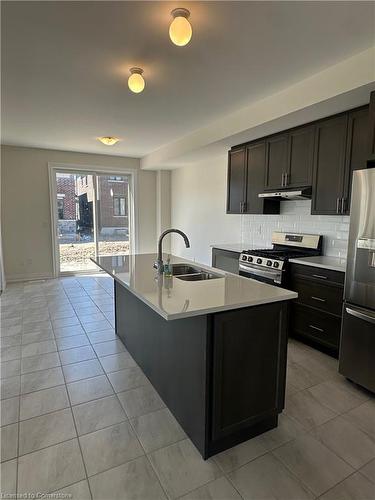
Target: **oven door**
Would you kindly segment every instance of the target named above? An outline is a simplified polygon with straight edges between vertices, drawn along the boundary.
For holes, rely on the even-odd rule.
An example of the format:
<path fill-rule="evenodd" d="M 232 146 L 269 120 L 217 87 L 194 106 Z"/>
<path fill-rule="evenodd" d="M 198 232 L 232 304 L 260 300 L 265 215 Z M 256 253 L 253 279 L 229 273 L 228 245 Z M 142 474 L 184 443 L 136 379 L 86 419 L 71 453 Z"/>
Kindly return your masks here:
<path fill-rule="evenodd" d="M 250 278 L 266 283 L 276 286 L 281 286 L 282 282 L 282 271 L 274 269 L 265 269 L 255 265 L 247 264 L 239 263 L 239 275 Z"/>

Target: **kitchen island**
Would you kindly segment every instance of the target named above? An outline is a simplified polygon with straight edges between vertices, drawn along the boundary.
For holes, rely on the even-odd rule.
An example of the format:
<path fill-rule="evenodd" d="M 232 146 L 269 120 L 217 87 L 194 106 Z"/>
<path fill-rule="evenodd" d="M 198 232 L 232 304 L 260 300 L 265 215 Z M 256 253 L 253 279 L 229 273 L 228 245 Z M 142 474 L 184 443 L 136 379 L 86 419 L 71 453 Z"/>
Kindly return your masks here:
<path fill-rule="evenodd" d="M 114 278 L 116 333 L 204 458 L 206 458 L 277 426 L 278 416 L 284 406 L 286 369 L 288 301 L 297 297 L 296 293 L 194 263 L 178 257 L 171 257 L 175 275 L 170 277 L 158 275 L 153 266 L 157 254 L 137 254 L 135 255 L 98 257 L 94 262 Z M 200 267 L 202 278 L 189 276 L 189 267 Z"/>

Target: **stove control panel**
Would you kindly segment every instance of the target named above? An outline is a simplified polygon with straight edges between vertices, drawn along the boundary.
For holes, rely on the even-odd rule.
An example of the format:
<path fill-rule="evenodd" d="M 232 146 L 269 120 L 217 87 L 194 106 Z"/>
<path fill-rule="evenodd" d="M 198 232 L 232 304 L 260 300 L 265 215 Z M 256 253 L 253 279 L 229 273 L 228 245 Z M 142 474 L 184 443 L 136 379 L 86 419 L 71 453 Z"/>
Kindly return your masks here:
<path fill-rule="evenodd" d="M 251 265 L 254 266 L 258 266 L 280 270 L 284 268 L 284 260 L 274 259 L 263 257 L 255 256 L 248 253 L 242 253 L 240 256 L 240 260 L 241 264 Z"/>

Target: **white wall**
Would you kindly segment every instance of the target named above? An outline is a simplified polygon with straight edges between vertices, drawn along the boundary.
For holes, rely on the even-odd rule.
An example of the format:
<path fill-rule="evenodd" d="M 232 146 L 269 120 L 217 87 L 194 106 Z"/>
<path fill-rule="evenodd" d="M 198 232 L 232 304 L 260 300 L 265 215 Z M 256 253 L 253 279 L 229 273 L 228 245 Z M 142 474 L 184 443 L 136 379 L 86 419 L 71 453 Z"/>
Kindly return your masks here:
<path fill-rule="evenodd" d="M 324 236 L 324 245 L 323 254 L 333 256 L 346 257 L 349 223 L 349 216 L 326 216 L 310 215 L 311 201 L 307 200 L 286 201 L 281 203 L 280 215 L 225 215 L 226 189 L 227 156 L 212 161 L 178 169 L 172 172 L 172 200 L 171 205 L 172 225 L 186 232 L 191 242 L 191 249 L 185 250 L 182 240 L 177 237 L 173 237 L 172 244 L 172 253 L 194 259 L 202 263 L 211 264 L 211 250 L 210 245 L 224 243 L 241 243 L 244 249 L 256 247 L 270 247 L 272 231 L 284 231 L 320 234 Z"/>
<path fill-rule="evenodd" d="M 211 264 L 211 253 L 210 244 L 215 243 L 230 243 L 239 241 L 241 230 L 241 216 L 225 214 L 226 206 L 227 155 L 209 162 L 199 163 L 193 166 L 172 170 L 171 194 L 171 222 L 173 227 L 180 229 L 186 233 L 190 240 L 191 248 L 186 250 L 182 238 L 173 235 L 172 242 L 172 253 L 192 259 L 202 263 Z"/>
<path fill-rule="evenodd" d="M 172 227 L 171 224 L 171 172 L 166 170 L 157 170 L 156 187 L 156 231 L 158 236 L 164 231 Z M 163 241 L 163 250 L 166 252 L 170 252 L 171 238 L 168 234 Z"/>
<path fill-rule="evenodd" d="M 2 227 L 5 273 L 8 280 L 21 279 L 33 279 L 51 277 L 53 272 L 49 187 L 48 170 L 48 162 L 99 166 L 109 172 L 111 168 L 138 171 L 138 240 L 140 252 L 154 252 L 156 244 L 156 172 L 147 172 L 139 169 L 139 159 L 30 148 L 7 146 L 3 146 L 1 151 Z"/>

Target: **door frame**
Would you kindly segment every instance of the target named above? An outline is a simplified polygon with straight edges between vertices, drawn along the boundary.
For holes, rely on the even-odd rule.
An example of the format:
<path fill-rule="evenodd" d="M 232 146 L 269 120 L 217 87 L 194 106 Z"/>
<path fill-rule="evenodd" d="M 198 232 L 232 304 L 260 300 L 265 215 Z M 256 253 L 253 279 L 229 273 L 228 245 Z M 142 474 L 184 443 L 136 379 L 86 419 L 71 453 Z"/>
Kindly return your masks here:
<path fill-rule="evenodd" d="M 57 229 L 57 206 L 56 202 L 57 196 L 56 173 L 60 172 L 73 174 L 82 173 L 89 175 L 120 175 L 129 177 L 129 197 L 128 201 L 129 217 L 129 253 L 137 253 L 139 247 L 138 234 L 138 205 L 137 201 L 138 185 L 138 172 L 134 169 L 109 168 L 108 166 L 97 166 L 82 164 L 59 163 L 55 162 L 48 162 L 49 187 L 50 201 L 51 229 L 52 245 L 53 277 L 72 275 L 77 274 L 77 272 L 60 272 L 59 260 L 60 262 L 59 247 Z M 95 201 L 96 199 L 96 183 L 94 182 Z M 96 221 L 94 221 L 94 230 L 96 233 Z M 88 274 L 89 270 L 84 272 Z"/>

